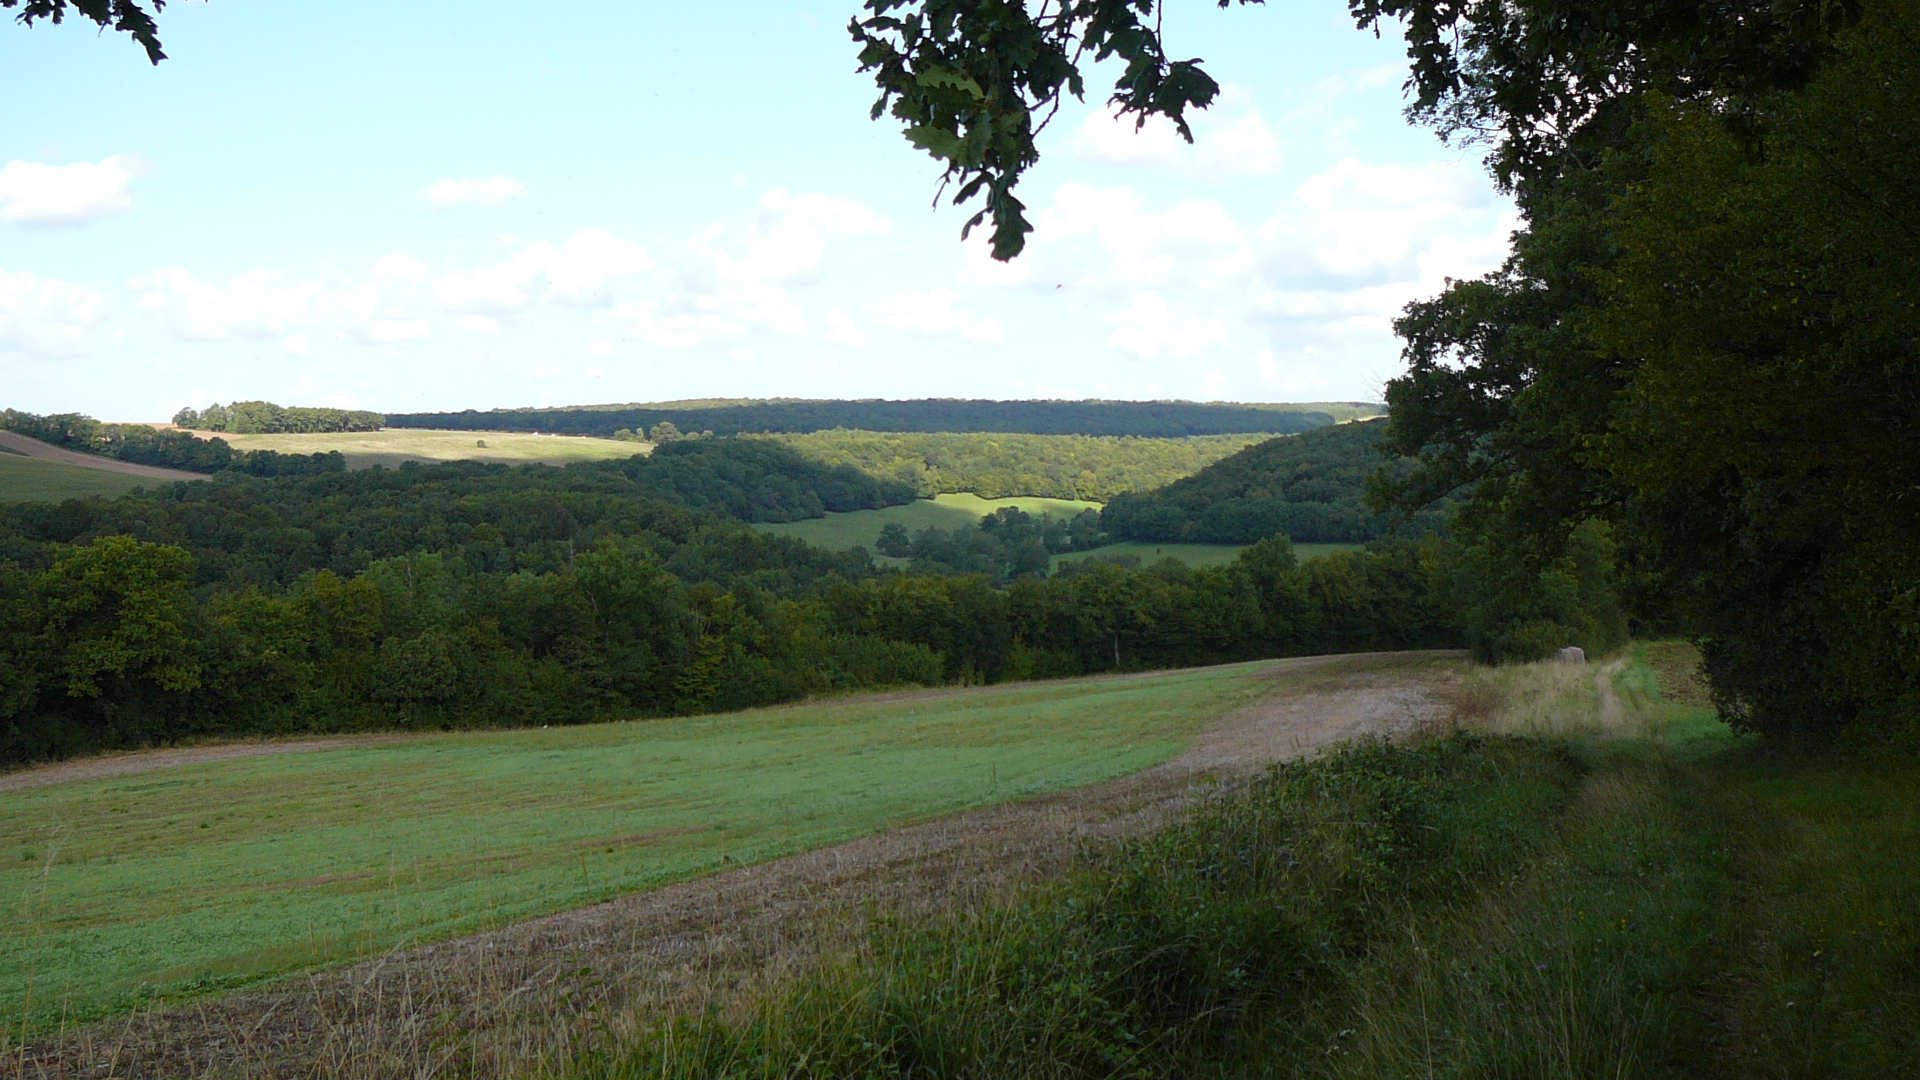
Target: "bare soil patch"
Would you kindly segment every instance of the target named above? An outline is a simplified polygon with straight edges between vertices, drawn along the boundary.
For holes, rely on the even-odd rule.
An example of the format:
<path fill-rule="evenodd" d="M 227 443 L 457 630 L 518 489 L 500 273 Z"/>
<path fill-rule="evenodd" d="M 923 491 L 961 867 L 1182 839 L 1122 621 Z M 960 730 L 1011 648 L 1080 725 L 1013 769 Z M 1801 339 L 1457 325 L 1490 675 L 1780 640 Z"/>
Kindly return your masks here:
<path fill-rule="evenodd" d="M 133 463 L 68 450 L 11 432 L 0 431 L 0 447 L 31 457 L 105 471 L 170 481 L 192 481 L 210 479 L 204 474 Z"/>
<path fill-rule="evenodd" d="M 1085 788 L 966 812 L 758 865 L 720 870 L 713 876 L 277 984 L 270 988 L 155 1010 L 18 1049 L 0 1063 L 0 1074 L 27 1077 L 174 1077 L 197 1076 L 354 1077 L 510 1076 L 528 1074 L 610 1045 L 663 1010 L 700 1007 L 753 980 L 772 977 L 862 933 L 873 916 L 909 917 L 979 903 L 1068 868 L 1082 845 L 1143 834 L 1174 819 L 1224 783 L 1345 740 L 1403 735 L 1446 720 L 1465 662 L 1463 654 L 1431 652 L 1312 658 L 1278 663 L 1256 677 L 1272 680 L 1273 692 L 1204 733 L 1177 759 L 1129 777 Z"/>

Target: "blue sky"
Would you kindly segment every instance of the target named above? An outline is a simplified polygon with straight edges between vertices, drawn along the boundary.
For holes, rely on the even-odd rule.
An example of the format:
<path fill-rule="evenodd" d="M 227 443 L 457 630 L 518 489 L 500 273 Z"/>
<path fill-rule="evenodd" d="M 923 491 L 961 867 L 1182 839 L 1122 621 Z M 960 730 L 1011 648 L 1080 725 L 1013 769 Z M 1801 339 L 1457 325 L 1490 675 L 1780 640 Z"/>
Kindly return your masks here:
<path fill-rule="evenodd" d="M 175 1 L 160 20 L 170 59 L 152 68 L 134 43 L 81 24 L 0 27 L 0 99 L 15 103 L 0 134 L 0 406 L 134 420 L 235 398 L 401 410 L 727 397 L 1170 397 L 1256 401 L 1374 398 L 1400 365 L 1388 321 L 1405 302 L 1499 263 L 1513 218 L 1469 150 L 1449 148 L 1402 119 L 1403 46 L 1354 30 L 1340 2 L 1296 0 L 1222 12 L 1206 0 L 1173 0 L 1166 27 L 1173 53 L 1201 57 L 1228 89 L 1187 148 L 1165 128 L 1112 123 L 1097 92 L 1053 121 L 1022 193 L 1039 227 L 1026 255 L 1004 267 L 957 238 L 965 212 L 931 205 L 938 168 L 866 111 L 875 97 L 844 28 L 856 3 L 571 4 Z"/>

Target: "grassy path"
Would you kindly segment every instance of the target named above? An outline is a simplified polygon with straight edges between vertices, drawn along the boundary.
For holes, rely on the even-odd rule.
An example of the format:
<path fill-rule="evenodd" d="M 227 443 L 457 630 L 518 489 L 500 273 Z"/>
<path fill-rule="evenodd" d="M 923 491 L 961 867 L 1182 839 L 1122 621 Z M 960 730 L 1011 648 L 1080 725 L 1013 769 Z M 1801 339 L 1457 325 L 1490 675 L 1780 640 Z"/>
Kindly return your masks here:
<path fill-rule="evenodd" d="M 724 864 L 752 863 L 980 805 L 1074 787 L 1137 771 L 1179 754 L 1195 732 L 1263 691 L 1256 664 L 1157 675 L 872 696 L 728 715 L 558 729 L 446 735 L 273 756 L 190 763 L 160 770 L 0 793 L 0 1019 L 16 1037 L 62 1023 L 99 1019 L 151 1001 L 215 991 L 553 912 L 707 873 Z"/>

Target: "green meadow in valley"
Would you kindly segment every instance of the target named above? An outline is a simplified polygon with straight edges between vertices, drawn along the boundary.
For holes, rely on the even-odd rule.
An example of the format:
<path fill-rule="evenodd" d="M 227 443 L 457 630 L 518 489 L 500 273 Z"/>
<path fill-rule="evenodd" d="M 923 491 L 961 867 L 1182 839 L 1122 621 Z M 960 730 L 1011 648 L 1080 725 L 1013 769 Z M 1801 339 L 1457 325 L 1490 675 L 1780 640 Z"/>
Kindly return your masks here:
<path fill-rule="evenodd" d="M 985 499 L 970 493 L 944 494 L 885 509 L 826 514 L 823 518 L 754 526 L 763 532 L 796 537 L 808 543 L 840 552 L 860 545 L 872 550 L 884 526 L 899 523 L 911 533 L 926 528 L 949 530 L 970 528 L 1000 508 L 1013 507 L 1035 516 L 1050 515 L 1058 519 L 1069 519 L 1087 510 L 1100 510 L 1100 503 L 1031 497 Z M 1144 565 L 1170 557 L 1196 567 L 1231 563 L 1246 545 L 1162 544 L 1124 541 L 1090 550 L 1054 556 L 1053 566 L 1098 555 L 1139 557 Z M 1305 560 L 1340 551 L 1359 550 L 1360 544 L 1295 544 L 1296 557 Z M 905 562 L 877 557 L 880 562 Z"/>
<path fill-rule="evenodd" d="M 885 525 L 899 523 L 911 533 L 928 527 L 946 530 L 976 527 L 980 520 L 1004 507 L 1017 508 L 1036 517 L 1046 515 L 1062 519 L 1071 518 L 1087 510 L 1099 510 L 1100 503 L 1031 497 L 1019 497 L 987 500 L 970 493 L 952 493 L 877 510 L 830 513 L 821 518 L 755 526 L 764 532 L 797 537 L 805 542 L 840 552 L 860 545 L 872 549 Z"/>
<path fill-rule="evenodd" d="M 15 1035 L 112 1015 L 144 1002 L 224 989 L 581 905 L 712 871 L 723 861 L 756 862 L 971 807 L 1121 776 L 1177 755 L 1193 731 L 1269 688 L 1260 662 L 1161 674 L 858 697 L 724 715 L 561 728 L 399 737 L 375 744 L 168 767 L 137 774 L 0 792 L 0 893 L 10 902 L 0 934 L 0 1016 Z"/>

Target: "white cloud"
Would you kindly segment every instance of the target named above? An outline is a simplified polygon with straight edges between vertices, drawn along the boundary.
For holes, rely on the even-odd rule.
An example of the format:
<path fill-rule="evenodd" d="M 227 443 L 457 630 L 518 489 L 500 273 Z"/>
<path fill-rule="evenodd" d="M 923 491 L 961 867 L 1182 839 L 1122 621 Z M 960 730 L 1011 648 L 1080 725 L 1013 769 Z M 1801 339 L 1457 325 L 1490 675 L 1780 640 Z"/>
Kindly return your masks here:
<path fill-rule="evenodd" d="M 674 349 L 732 341 L 752 332 L 796 334 L 807 327 L 806 307 L 792 292 L 820 279 L 829 253 L 837 244 L 889 231 L 889 221 L 860 203 L 821 194 L 792 194 L 776 188 L 761 196 L 754 221 L 746 227 L 709 226 L 692 237 L 683 251 L 665 261 L 657 294 L 619 306 L 614 313 L 630 322 L 637 335 L 652 343 Z"/>
<path fill-rule="evenodd" d="M 888 220 L 859 203 L 821 194 L 789 195 L 784 189 L 775 189 L 762 196 L 756 234 L 742 257 L 725 261 L 730 274 L 738 280 L 788 284 L 804 283 L 817 279 L 830 244 L 835 241 L 884 233 L 890 228 Z"/>
<path fill-rule="evenodd" d="M 439 207 L 468 206 L 499 206 L 516 198 L 526 190 L 523 184 L 505 177 L 495 176 L 487 178 L 444 179 L 431 184 L 422 190 L 422 196 L 432 205 Z"/>
<path fill-rule="evenodd" d="M 1259 110 L 1226 95 L 1209 110 L 1190 112 L 1188 118 L 1195 140 L 1190 145 L 1178 133 L 1172 122 L 1156 115 L 1140 125 L 1137 116 L 1123 115 L 1115 105 L 1089 115 L 1074 133 L 1070 145 L 1084 159 L 1109 164 L 1153 167 L 1208 177 L 1262 175 L 1278 170 L 1282 162 L 1281 142 Z"/>
<path fill-rule="evenodd" d="M 0 168 L 0 220 L 31 226 L 81 225 L 127 211 L 132 205 L 131 182 L 141 171 L 137 159 L 115 154 L 96 164 L 82 163 L 59 166 L 16 160 Z"/>
<path fill-rule="evenodd" d="M 615 238 L 603 230 L 589 228 L 575 234 L 548 255 L 545 271 L 548 283 L 547 301 L 574 306 L 604 306 L 612 302 L 611 283 L 617 279 L 646 272 L 653 265 L 644 250 L 630 241 Z"/>
<path fill-rule="evenodd" d="M 1045 289 L 1066 285 L 1107 290 L 1128 297 L 1139 289 L 1171 285 L 1222 287 L 1242 277 L 1253 261 L 1247 232 L 1218 201 L 1188 200 L 1163 211 L 1147 211 L 1144 198 L 1131 188 L 1105 188 L 1079 183 L 1062 184 L 1049 204 L 1034 211 L 1036 230 L 1026 253 L 1010 264 L 991 261 L 984 241 L 969 245 L 969 259 L 975 282 L 993 285 L 1023 285 Z"/>
<path fill-rule="evenodd" d="M 432 335 L 431 323 L 418 319 L 376 319 L 365 325 L 362 334 L 365 340 L 375 344 L 390 344 L 422 339 Z"/>
<path fill-rule="evenodd" d="M 977 316 L 960 308 L 953 290 L 937 289 L 924 292 L 905 290 L 893 293 L 875 307 L 876 319 L 882 323 L 924 337 L 945 337 L 985 344 L 999 343 L 1004 335 L 1003 327 L 998 321 Z"/>
<path fill-rule="evenodd" d="M 1258 236 L 1263 274 L 1275 283 L 1363 286 L 1420 279 L 1420 257 L 1433 245 L 1454 235 L 1498 204 L 1483 175 L 1461 166 L 1434 161 L 1420 166 L 1376 165 L 1348 158 L 1303 182 L 1285 211 L 1261 225 Z"/>
<path fill-rule="evenodd" d="M 288 280 L 274 271 L 260 270 L 236 276 L 224 287 L 202 282 L 185 269 L 168 268 L 133 283 L 134 289 L 141 294 L 140 306 L 178 337 L 192 341 L 214 341 L 281 337 L 312 320 L 323 288 L 318 282 Z"/>
<path fill-rule="evenodd" d="M 516 312 L 538 301 L 577 307 L 610 306 L 615 300 L 613 292 L 617 280 L 642 273 L 653 266 L 645 251 L 631 242 L 614 237 L 600 229 L 584 229 L 558 246 L 544 241 L 532 242 L 502 262 L 470 271 L 445 273 L 433 283 L 440 304 L 451 312 L 496 316 Z"/>
<path fill-rule="evenodd" d="M 827 319 L 828 327 L 827 339 L 834 343 L 851 347 L 863 346 L 866 342 L 866 334 L 856 322 L 841 309 L 836 308 L 829 312 Z"/>
<path fill-rule="evenodd" d="M 1144 292 L 1135 297 L 1129 306 L 1112 317 L 1117 326 L 1107 340 L 1122 352 L 1137 360 L 1191 360 L 1207 355 L 1228 342 L 1229 334 L 1225 321 L 1216 315 L 1197 316 L 1176 311 L 1158 293 Z"/>
<path fill-rule="evenodd" d="M 428 265 L 403 253 L 393 253 L 378 260 L 372 265 L 371 274 L 376 279 L 418 283 L 425 280 L 430 270 Z"/>
<path fill-rule="evenodd" d="M 99 294 L 71 283 L 0 270 L 0 354 L 17 353 L 38 357 L 61 358 L 82 355 L 87 349 L 90 329 L 101 320 L 103 304 Z"/>

